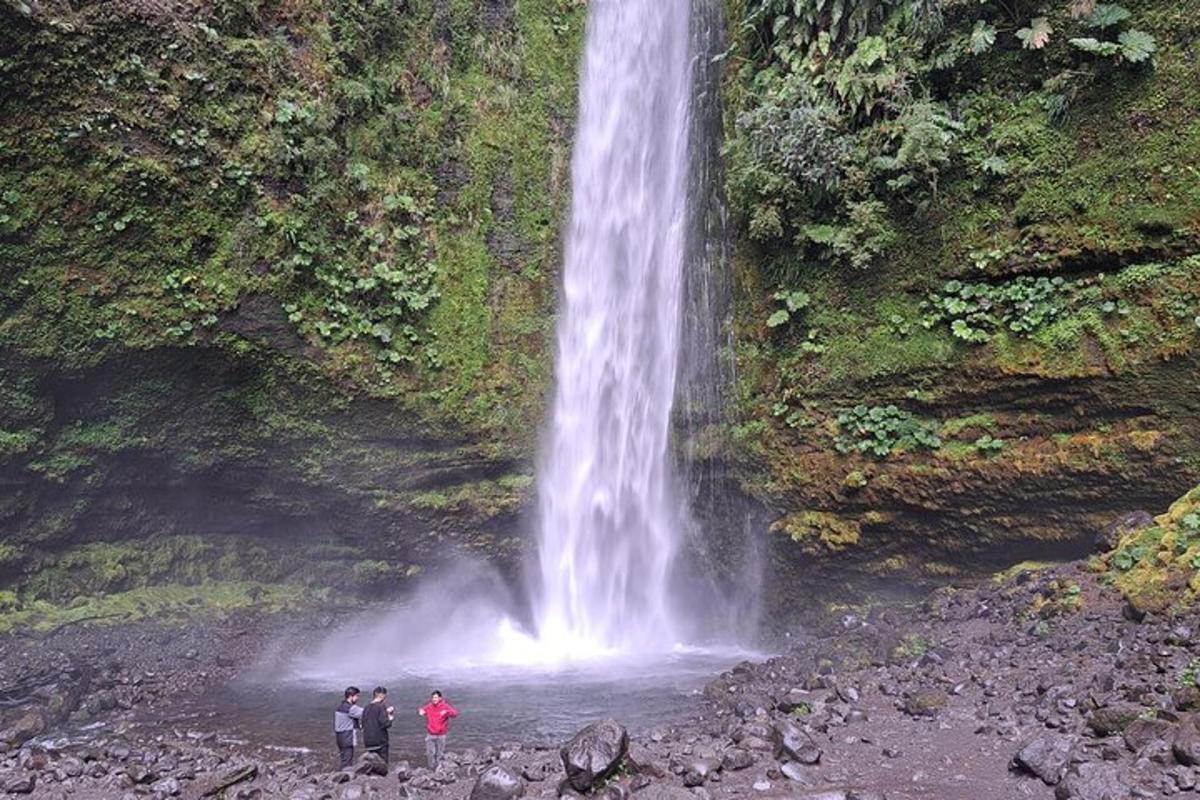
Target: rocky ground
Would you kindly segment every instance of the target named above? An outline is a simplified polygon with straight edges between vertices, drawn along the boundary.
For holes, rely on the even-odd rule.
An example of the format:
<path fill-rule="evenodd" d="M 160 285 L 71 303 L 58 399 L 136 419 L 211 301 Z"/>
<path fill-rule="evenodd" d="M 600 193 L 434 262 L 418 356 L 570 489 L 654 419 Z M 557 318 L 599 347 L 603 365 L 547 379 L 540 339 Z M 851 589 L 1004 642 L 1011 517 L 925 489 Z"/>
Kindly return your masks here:
<path fill-rule="evenodd" d="M 257 656 L 257 619 L 247 616 L 204 627 L 71 628 L 47 636 L 11 637 L 0 644 L 3 720 L 0 790 L 37 797 L 128 798 L 468 798 L 479 800 L 595 794 L 610 800 L 707 800 L 721 796 L 792 797 L 807 800 L 999 800 L 1022 798 L 1094 800 L 1196 796 L 1200 775 L 1200 650 L 1197 618 L 1140 616 L 1093 573 L 1076 564 L 1028 572 L 966 590 L 942 590 L 918 606 L 882 607 L 832 620 L 820 630 L 795 638 L 789 652 L 762 663 L 742 663 L 707 685 L 705 712 L 684 724 L 630 740 L 617 721 L 591 724 L 562 749 L 513 744 L 453 753 L 437 774 L 401 761 L 385 775 L 367 758 L 353 775 L 330 772 L 327 754 L 273 755 L 259 748 L 218 743 L 212 733 L 105 725 L 92 741 L 56 740 L 46 734 L 65 724 L 78 728 L 128 709 L 172 702 L 168 691 L 195 691 L 228 679 Z"/>

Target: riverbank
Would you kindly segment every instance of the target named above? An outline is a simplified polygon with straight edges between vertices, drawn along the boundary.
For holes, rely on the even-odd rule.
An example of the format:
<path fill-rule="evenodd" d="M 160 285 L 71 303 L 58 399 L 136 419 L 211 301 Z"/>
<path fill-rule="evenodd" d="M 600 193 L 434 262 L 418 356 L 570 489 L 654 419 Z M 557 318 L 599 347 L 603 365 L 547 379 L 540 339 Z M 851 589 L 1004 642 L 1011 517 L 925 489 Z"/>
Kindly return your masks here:
<path fill-rule="evenodd" d="M 708 684 L 696 715 L 682 723 L 632 735 L 624 764 L 599 789 L 607 799 L 638 798 L 799 797 L 809 800 L 953 800 L 1047 798 L 1087 800 L 1195 796 L 1200 774 L 1200 734 L 1193 713 L 1200 705 L 1195 617 L 1143 616 L 1085 565 L 1077 563 L 1041 570 L 1015 570 L 1004 579 L 967 589 L 938 591 L 922 603 L 853 610 L 795 638 L 789 652 L 760 663 L 740 663 Z M 332 618 L 280 626 L 279 620 L 247 614 L 184 628 L 148 623 L 108 627 L 74 627 L 43 635 L 6 637 L 0 644 L 6 751 L 0 758 L 0 789 L 36 797 L 110 797 L 465 798 L 488 767 L 501 765 L 528 797 L 557 797 L 565 774 L 558 748 L 544 743 L 501 742 L 454 752 L 441 773 L 430 773 L 412 761 L 395 763 L 389 776 L 333 774 L 330 752 L 284 752 L 263 741 L 230 740 L 196 726 L 153 726 L 144 721 L 179 704 L 181 697 L 222 687 L 262 660 L 261 642 L 277 640 L 286 651 L 337 622 Z"/>

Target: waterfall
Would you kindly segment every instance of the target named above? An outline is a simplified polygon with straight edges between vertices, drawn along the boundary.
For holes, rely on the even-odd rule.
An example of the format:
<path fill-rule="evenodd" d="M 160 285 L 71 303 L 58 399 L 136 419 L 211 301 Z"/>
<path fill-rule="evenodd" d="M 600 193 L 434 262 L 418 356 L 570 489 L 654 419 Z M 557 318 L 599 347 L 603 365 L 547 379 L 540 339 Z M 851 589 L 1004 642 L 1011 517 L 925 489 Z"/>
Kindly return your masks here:
<path fill-rule="evenodd" d="M 686 510 L 677 490 L 669 447 L 681 349 L 685 255 L 687 250 L 690 108 L 695 58 L 688 0 L 594 0 L 590 7 L 572 171 L 573 197 L 565 250 L 564 285 L 558 331 L 556 384 L 548 440 L 538 481 L 540 590 L 533 600 L 539 641 L 567 655 L 664 649 L 676 642 L 677 622 L 670 600 L 671 571 L 684 535 Z"/>

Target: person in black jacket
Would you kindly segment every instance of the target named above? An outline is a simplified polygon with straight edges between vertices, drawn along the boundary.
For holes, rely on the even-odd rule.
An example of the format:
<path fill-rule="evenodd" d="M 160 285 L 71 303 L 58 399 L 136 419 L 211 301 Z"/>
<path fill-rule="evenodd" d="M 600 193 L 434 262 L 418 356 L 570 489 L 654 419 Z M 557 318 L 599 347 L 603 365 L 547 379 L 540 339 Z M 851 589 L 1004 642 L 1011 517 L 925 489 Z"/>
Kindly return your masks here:
<path fill-rule="evenodd" d="M 386 764 L 388 760 L 389 738 L 388 730 L 394 719 L 394 707 L 386 705 L 387 691 L 386 687 L 378 686 L 373 690 L 372 701 L 365 710 L 362 717 L 362 725 L 365 749 L 369 752 L 376 752 Z"/>

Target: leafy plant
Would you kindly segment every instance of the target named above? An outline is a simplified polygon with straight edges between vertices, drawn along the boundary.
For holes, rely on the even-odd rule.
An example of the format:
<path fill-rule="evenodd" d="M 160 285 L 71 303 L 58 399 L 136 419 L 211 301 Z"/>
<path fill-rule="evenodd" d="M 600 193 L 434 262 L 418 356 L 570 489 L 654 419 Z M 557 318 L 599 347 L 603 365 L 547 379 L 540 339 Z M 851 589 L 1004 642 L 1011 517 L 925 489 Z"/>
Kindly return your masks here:
<path fill-rule="evenodd" d="M 812 298 L 805 292 L 800 290 L 781 290 L 772 295 L 774 299 L 783 305 L 771 314 L 767 321 L 768 327 L 774 328 L 787 324 L 791 319 L 793 315 L 808 307 Z"/>
<path fill-rule="evenodd" d="M 982 54 L 990 49 L 995 43 L 997 39 L 997 30 L 995 26 L 986 20 L 981 19 L 976 21 L 969 38 L 970 51 L 976 55 Z"/>
<path fill-rule="evenodd" d="M 1085 19 L 1085 24 L 1089 27 L 1104 29 L 1116 26 L 1130 19 L 1131 13 L 1121 5 L 1102 3 L 1096 5 L 1091 12 Z"/>
<path fill-rule="evenodd" d="M 989 341 L 993 332 L 1006 330 L 1018 335 L 1029 336 L 1063 314 L 1068 309 L 1072 290 L 1077 286 L 1061 277 L 1021 276 L 1004 284 L 970 283 L 954 280 L 946 282 L 939 290 L 928 295 L 921 305 L 924 313 L 923 325 L 928 329 L 946 323 L 955 337 L 967 342 L 982 343 Z"/>
<path fill-rule="evenodd" d="M 1001 439 L 995 438 L 986 434 L 979 437 L 973 444 L 977 451 L 986 455 L 994 455 L 1002 451 L 1005 446 L 1005 442 Z"/>
<path fill-rule="evenodd" d="M 894 405 L 868 407 L 863 404 L 843 411 L 837 415 L 838 434 L 835 438 L 835 444 L 840 452 L 857 452 L 885 459 L 894 452 L 920 449 L 934 450 L 940 447 L 942 443 L 936 432 L 936 425 Z"/>
<path fill-rule="evenodd" d="M 1038 17 L 1031 20 L 1029 26 L 1018 30 L 1015 34 L 1025 49 L 1043 49 L 1049 41 L 1053 30 L 1047 18 L 1043 17 Z"/>
<path fill-rule="evenodd" d="M 1182 687 L 1194 687 L 1198 685 L 1198 677 L 1200 677 L 1200 659 L 1193 659 L 1185 669 L 1180 674 L 1177 680 L 1177 684 Z"/>

